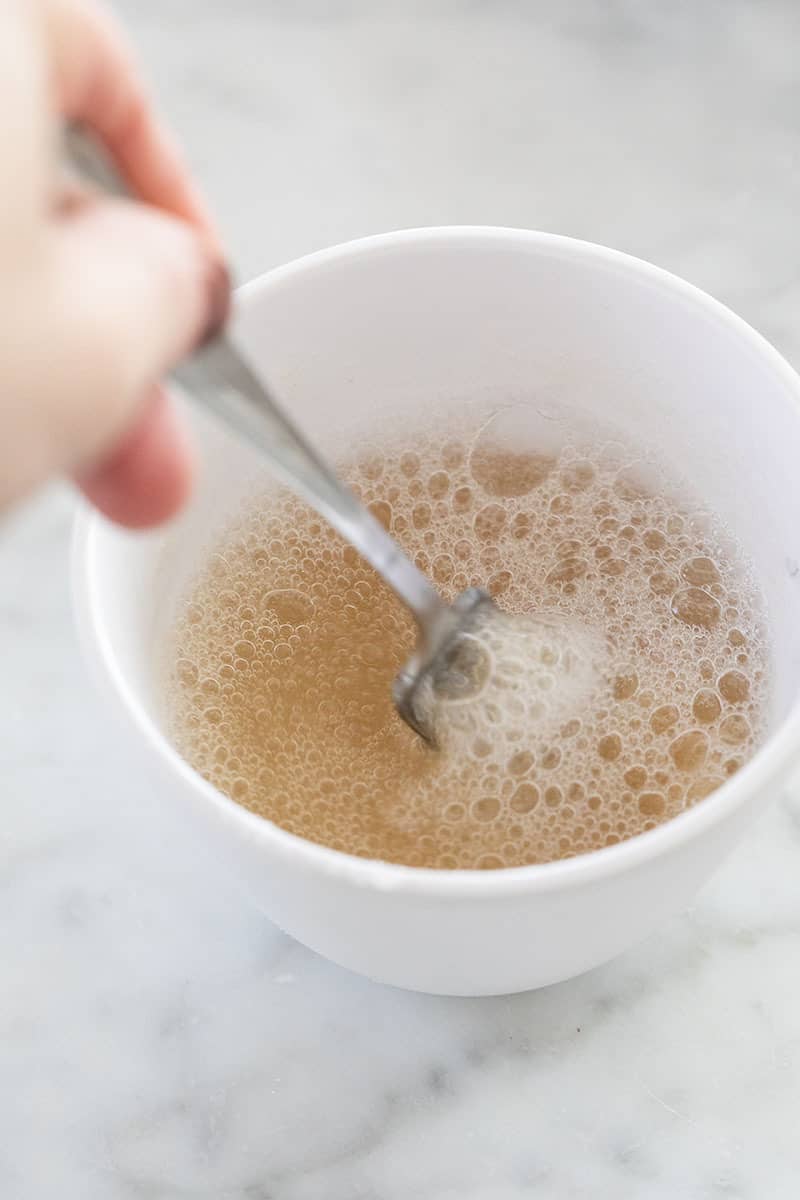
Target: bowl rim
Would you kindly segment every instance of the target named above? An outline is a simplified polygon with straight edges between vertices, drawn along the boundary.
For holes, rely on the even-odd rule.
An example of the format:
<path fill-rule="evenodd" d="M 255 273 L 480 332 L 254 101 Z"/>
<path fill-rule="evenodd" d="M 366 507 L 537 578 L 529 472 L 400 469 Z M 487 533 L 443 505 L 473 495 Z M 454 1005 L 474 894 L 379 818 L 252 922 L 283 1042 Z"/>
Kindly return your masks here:
<path fill-rule="evenodd" d="M 255 841 L 296 869 L 322 874 L 362 888 L 428 897 L 486 899 L 570 889 L 622 874 L 677 851 L 729 817 L 749 799 L 789 772 L 800 756 L 800 704 L 796 697 L 782 722 L 739 772 L 696 806 L 650 830 L 619 843 L 564 860 L 488 871 L 415 867 L 352 855 L 302 838 L 241 807 L 198 774 L 177 752 L 134 694 L 119 665 L 98 604 L 98 533 L 109 524 L 83 501 L 75 519 L 71 554 L 73 603 L 79 637 L 84 652 L 106 692 L 175 779 L 211 808 L 233 835 Z M 268 271 L 236 290 L 237 310 L 288 281 L 344 259 L 405 248 L 443 245 L 468 247 L 504 243 L 580 257 L 634 276 L 711 316 L 752 349 L 783 382 L 800 411 L 800 376 L 770 343 L 733 311 L 690 283 L 642 259 L 597 244 L 546 232 L 491 226 L 435 226 L 373 235 L 322 249 Z"/>

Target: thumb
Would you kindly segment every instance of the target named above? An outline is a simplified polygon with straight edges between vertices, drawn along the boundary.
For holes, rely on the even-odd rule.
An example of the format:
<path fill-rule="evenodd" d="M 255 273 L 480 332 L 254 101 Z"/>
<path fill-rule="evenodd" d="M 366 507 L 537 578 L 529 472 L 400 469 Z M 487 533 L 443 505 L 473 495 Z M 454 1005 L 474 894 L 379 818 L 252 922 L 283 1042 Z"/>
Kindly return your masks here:
<path fill-rule="evenodd" d="M 47 268 L 49 277 L 39 296 L 45 296 L 46 364 L 42 362 L 27 385 L 36 387 L 37 404 L 45 422 L 42 434 L 50 441 L 51 468 L 74 472 L 101 463 L 133 427 L 155 385 L 170 367 L 224 321 L 228 305 L 228 276 L 205 239 L 185 222 L 138 203 L 107 198 L 81 197 L 69 201 L 66 210 L 51 227 L 53 242 Z"/>
<path fill-rule="evenodd" d="M 110 519 L 132 528 L 142 528 L 157 524 L 173 515 L 185 503 L 191 486 L 193 469 L 192 454 L 177 412 L 162 388 L 157 387 L 148 398 L 133 425 L 116 444 L 113 450 L 100 461 L 74 474 L 75 481 L 90 501 Z"/>

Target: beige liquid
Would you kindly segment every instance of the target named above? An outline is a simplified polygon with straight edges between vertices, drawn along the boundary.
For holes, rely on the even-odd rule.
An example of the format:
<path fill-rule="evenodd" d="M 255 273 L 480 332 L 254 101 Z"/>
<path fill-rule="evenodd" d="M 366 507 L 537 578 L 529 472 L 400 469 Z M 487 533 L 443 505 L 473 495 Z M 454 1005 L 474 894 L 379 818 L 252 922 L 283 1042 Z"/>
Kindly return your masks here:
<path fill-rule="evenodd" d="M 557 454 L 513 452 L 493 441 L 492 423 L 457 441 L 432 436 L 365 456 L 344 471 L 357 491 L 449 598 L 471 585 L 487 586 L 508 614 L 547 612 L 547 633 L 533 640 L 530 659 L 513 639 L 494 648 L 499 666 L 493 702 L 477 712 L 446 712 L 442 752 L 431 752 L 396 716 L 390 698 L 391 681 L 413 644 L 412 621 L 377 576 L 310 511 L 286 494 L 252 505 L 229 530 L 179 615 L 170 657 L 168 692 L 172 736 L 181 752 L 209 780 L 244 806 L 302 837 L 362 856 L 430 867 L 497 868 L 558 859 L 594 850 L 652 828 L 701 800 L 738 769 L 758 744 L 765 704 L 765 643 L 757 591 L 739 558 L 707 519 L 697 520 L 663 488 L 644 489 L 636 473 L 605 450 L 566 447 Z M 570 697 L 558 677 L 563 652 L 592 664 L 591 682 Z"/>

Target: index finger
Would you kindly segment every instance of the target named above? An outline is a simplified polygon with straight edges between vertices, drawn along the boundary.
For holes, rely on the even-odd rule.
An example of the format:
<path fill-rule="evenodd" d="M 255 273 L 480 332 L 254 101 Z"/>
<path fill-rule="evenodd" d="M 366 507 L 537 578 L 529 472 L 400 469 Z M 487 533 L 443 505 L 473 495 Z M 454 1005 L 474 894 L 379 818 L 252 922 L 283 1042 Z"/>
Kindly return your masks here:
<path fill-rule="evenodd" d="M 216 244 L 216 238 L 209 215 L 176 149 L 156 115 L 127 42 L 110 15 L 90 0 L 46 0 L 45 13 L 53 55 L 55 102 L 64 119 L 79 122 L 92 130 L 108 151 L 133 195 L 197 226 Z"/>

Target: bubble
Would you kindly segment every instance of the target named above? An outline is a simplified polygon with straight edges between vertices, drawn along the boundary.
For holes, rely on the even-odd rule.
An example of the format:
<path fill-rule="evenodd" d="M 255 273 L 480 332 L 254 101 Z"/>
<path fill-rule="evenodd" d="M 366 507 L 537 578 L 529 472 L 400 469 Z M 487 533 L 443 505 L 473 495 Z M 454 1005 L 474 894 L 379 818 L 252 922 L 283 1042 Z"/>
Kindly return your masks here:
<path fill-rule="evenodd" d="M 365 455 L 359 462 L 359 469 L 364 478 L 372 482 L 379 480 L 383 476 L 384 470 L 384 461 L 382 456 L 373 453 Z"/>
<path fill-rule="evenodd" d="M 513 811 L 519 814 L 526 814 L 532 811 L 539 802 L 540 796 L 539 789 L 532 783 L 526 782 L 518 785 L 513 794 L 510 801 L 510 806 Z"/>
<path fill-rule="evenodd" d="M 472 506 L 473 498 L 472 489 L 467 486 L 461 486 L 456 489 L 453 495 L 452 502 L 453 507 L 456 512 L 465 512 Z"/>
<path fill-rule="evenodd" d="M 647 780 L 647 770 L 643 767 L 638 765 L 628 769 L 624 775 L 625 783 L 634 791 L 638 791 L 643 788 Z"/>
<path fill-rule="evenodd" d="M 671 607 L 672 614 L 685 624 L 710 629 L 718 622 L 720 614 L 720 606 L 717 600 L 707 592 L 697 587 L 687 587 L 679 590 L 672 598 Z"/>
<path fill-rule="evenodd" d="M 546 579 L 547 584 L 561 585 L 579 580 L 585 577 L 588 571 L 588 564 L 585 559 L 575 556 L 569 556 L 556 564 L 547 574 Z"/>
<path fill-rule="evenodd" d="M 664 548 L 667 544 L 667 540 L 664 534 L 659 529 L 648 529 L 643 536 L 643 543 L 649 550 L 658 551 Z"/>
<path fill-rule="evenodd" d="M 410 479 L 414 477 L 418 474 L 420 467 L 420 461 L 418 455 L 412 452 L 405 452 L 400 456 L 399 463 L 399 468 L 403 475 Z"/>
<path fill-rule="evenodd" d="M 652 591 L 657 595 L 667 595 L 673 592 L 677 581 L 673 575 L 667 571 L 659 569 L 653 572 L 649 579 L 649 584 Z"/>
<path fill-rule="evenodd" d="M 196 685 L 198 681 L 198 671 L 196 665 L 187 658 L 181 657 L 176 660 L 175 672 L 178 680 L 182 686 L 190 688 Z"/>
<path fill-rule="evenodd" d="M 651 713 L 650 722 L 651 727 L 656 734 L 661 734 L 669 730 L 675 725 L 679 718 L 680 714 L 678 709 L 673 703 L 660 706 Z"/>
<path fill-rule="evenodd" d="M 731 704 L 737 704 L 744 703 L 750 696 L 750 685 L 746 676 L 736 669 L 725 672 L 719 679 L 718 684 L 719 691 L 725 701 Z"/>
<path fill-rule="evenodd" d="M 562 486 L 569 491 L 576 492 L 582 492 L 590 487 L 596 476 L 596 470 L 592 463 L 584 459 L 567 464 L 561 471 L 560 478 Z"/>
<path fill-rule="evenodd" d="M 423 502 L 416 505 L 412 511 L 412 523 L 415 528 L 419 530 L 423 530 L 427 529 L 431 522 L 432 512 L 430 504 Z"/>
<path fill-rule="evenodd" d="M 509 571 L 497 571 L 488 580 L 486 589 L 493 598 L 501 596 L 506 592 L 513 582 L 513 574 Z"/>
<path fill-rule="evenodd" d="M 555 466 L 555 459 L 549 455 L 519 449 L 529 441 L 529 416 L 523 410 L 510 409 L 498 414 L 488 422 L 475 442 L 470 459 L 470 468 L 473 478 L 490 495 L 501 498 L 508 498 L 526 495 L 541 485 L 547 478 Z"/>
<path fill-rule="evenodd" d="M 691 783 L 686 794 L 687 801 L 690 805 L 696 803 L 705 798 L 720 786 L 721 780 L 713 777 L 703 777 Z"/>
<path fill-rule="evenodd" d="M 277 589 L 267 593 L 264 597 L 262 607 L 276 617 L 280 623 L 292 625 L 309 623 L 313 617 L 315 606 L 313 600 L 307 595 L 295 589 Z"/>
<path fill-rule="evenodd" d="M 477 537 L 484 541 L 496 541 L 502 533 L 507 520 L 507 513 L 501 505 L 494 503 L 486 504 L 476 515 L 473 524 Z"/>
<path fill-rule="evenodd" d="M 721 712 L 721 706 L 719 698 L 715 692 L 706 688 L 698 690 L 694 698 L 692 708 L 695 719 L 702 724 L 711 724 L 717 720 Z"/>
<path fill-rule="evenodd" d="M 189 603 L 186 608 L 186 619 L 189 624 L 197 624 L 202 621 L 203 613 L 203 609 L 201 605 L 196 603 Z"/>
<path fill-rule="evenodd" d="M 432 473 L 428 481 L 428 491 L 432 498 L 436 499 L 440 499 L 446 495 L 450 488 L 450 479 L 448 475 L 445 471 L 440 470 Z"/>
<path fill-rule="evenodd" d="M 733 714 L 724 718 L 720 725 L 720 736 L 726 744 L 737 745 L 744 743 L 749 739 L 751 732 L 749 723 L 745 717 L 739 714 Z"/>
<path fill-rule="evenodd" d="M 533 518 L 527 512 L 517 512 L 514 516 L 511 523 L 511 534 L 514 539 L 527 539 L 531 536 L 534 526 Z"/>
<path fill-rule="evenodd" d="M 254 643 L 248 640 L 238 640 L 234 646 L 234 654 L 238 658 L 248 662 L 255 658 L 257 653 L 257 649 Z"/>
<path fill-rule="evenodd" d="M 645 792 L 640 795 L 638 799 L 638 807 L 640 812 L 644 815 L 658 817 L 664 812 L 665 802 L 663 795 L 657 792 Z"/>
<path fill-rule="evenodd" d="M 432 568 L 432 576 L 435 583 L 442 584 L 446 584 L 452 579 L 455 572 L 455 565 L 452 557 L 448 554 L 439 554 L 433 559 Z"/>
<path fill-rule="evenodd" d="M 635 695 L 639 685 L 638 677 L 635 671 L 631 670 L 627 670 L 616 676 L 613 685 L 613 694 L 615 699 L 619 701 L 628 699 Z"/>
<path fill-rule="evenodd" d="M 621 498 L 627 501 L 634 501 L 644 497 L 647 491 L 641 464 L 619 470 L 614 483 L 614 491 Z"/>
<path fill-rule="evenodd" d="M 246 779 L 239 778 L 234 780 L 230 787 L 230 793 L 234 800 L 241 800 L 246 799 L 249 789 L 249 785 Z"/>
<path fill-rule="evenodd" d="M 597 744 L 597 752 L 602 759 L 608 762 L 613 762 L 618 758 L 622 751 L 622 743 L 618 734 L 610 734 L 602 737 Z"/>
<path fill-rule="evenodd" d="M 698 556 L 685 561 L 681 568 L 681 577 L 689 583 L 702 588 L 706 588 L 719 583 L 721 578 L 716 565 L 710 557 Z"/>
<path fill-rule="evenodd" d="M 488 796 L 482 798 L 474 803 L 472 807 L 472 811 L 477 820 L 484 822 L 491 822 L 496 818 L 499 812 L 499 802 L 497 798 L 493 796 Z"/>
<path fill-rule="evenodd" d="M 708 751 L 708 739 L 706 734 L 699 730 L 691 730 L 679 736 L 670 744 L 669 752 L 677 768 L 685 772 L 691 772 L 700 768 L 705 761 Z"/>
<path fill-rule="evenodd" d="M 391 505 L 384 501 L 378 500 L 370 503 L 368 507 L 371 513 L 385 529 L 390 530 L 392 523 L 392 518 L 393 514 Z"/>
<path fill-rule="evenodd" d="M 562 752 L 556 747 L 551 747 L 546 751 L 542 757 L 541 764 L 542 768 L 546 770 L 552 770 L 559 766 L 562 758 Z"/>

